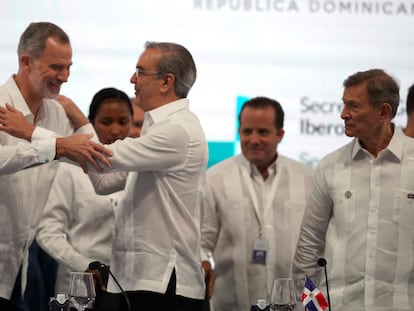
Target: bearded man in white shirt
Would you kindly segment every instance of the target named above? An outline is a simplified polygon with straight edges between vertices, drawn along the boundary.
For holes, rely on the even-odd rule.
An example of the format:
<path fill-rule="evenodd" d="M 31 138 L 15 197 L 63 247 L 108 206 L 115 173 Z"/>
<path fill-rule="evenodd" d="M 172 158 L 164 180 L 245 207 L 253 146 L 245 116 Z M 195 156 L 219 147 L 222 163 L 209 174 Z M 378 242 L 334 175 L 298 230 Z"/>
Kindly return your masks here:
<path fill-rule="evenodd" d="M 28 249 L 32 241 L 56 171 L 57 163 L 52 160 L 67 158 L 79 162 L 85 170 L 87 161 L 99 170 L 98 159 L 109 165 L 108 161 L 99 153 L 105 150 L 102 146 L 89 140 L 92 136 L 93 130 L 85 117 L 78 114 L 69 119 L 55 98 L 59 95 L 61 85 L 68 81 L 72 59 L 72 51 L 69 38 L 64 31 L 51 22 L 31 23 L 21 35 L 18 48 L 19 71 L 0 87 L 0 237 L 0 310 L 24 310 L 22 291 L 25 287 Z M 82 129 L 84 134 L 71 135 Z M 43 165 L 30 168 L 27 167 L 43 163 Z"/>
<path fill-rule="evenodd" d="M 292 262 L 307 195 L 310 191 L 312 176 L 312 169 L 304 164 L 279 154 L 277 149 L 284 135 L 284 111 L 278 101 L 265 97 L 255 97 L 243 104 L 239 117 L 239 131 L 242 154 L 234 156 L 211 167 L 207 173 L 207 185 L 203 201 L 202 234 L 202 247 L 205 254 L 211 253 L 215 264 L 214 272 L 208 259 L 203 261 L 209 283 L 209 292 L 215 310 L 225 311 L 250 310 L 251 304 L 258 299 L 268 299 L 274 278 L 290 278 Z"/>
<path fill-rule="evenodd" d="M 384 71 L 377 68 L 352 74 L 344 82 L 343 102 L 344 106 L 340 116 L 344 121 L 346 135 L 354 138 L 351 142 L 323 158 L 316 169 L 313 182 L 312 192 L 305 211 L 293 267 L 298 292 L 303 289 L 305 272 L 318 284 L 323 273 L 317 262 L 319 257 L 326 257 L 331 303 L 335 311 L 352 310 L 368 311 L 385 310 L 414 310 L 414 229 L 414 142 L 392 123 L 400 101 L 398 83 Z"/>

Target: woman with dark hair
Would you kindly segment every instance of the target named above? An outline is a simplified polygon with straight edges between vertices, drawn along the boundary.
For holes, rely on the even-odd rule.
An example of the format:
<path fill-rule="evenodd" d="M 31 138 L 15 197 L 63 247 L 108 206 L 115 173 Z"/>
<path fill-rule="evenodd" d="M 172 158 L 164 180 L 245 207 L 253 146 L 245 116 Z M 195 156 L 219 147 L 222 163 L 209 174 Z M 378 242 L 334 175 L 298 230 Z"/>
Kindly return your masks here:
<path fill-rule="evenodd" d="M 110 258 L 114 217 L 114 208 L 117 204 L 116 194 L 106 195 L 97 195 L 88 177 L 80 167 L 65 163 L 60 163 L 56 178 L 53 184 L 38 231 L 37 240 L 41 247 L 60 263 L 55 287 L 56 293 L 67 293 L 70 271 L 86 271 L 90 262 L 99 261 L 105 264 L 109 264 Z M 109 144 L 119 139 L 129 136 L 133 111 L 129 97 L 123 92 L 114 88 L 105 88 L 96 93 L 89 108 L 89 120 L 94 127 L 100 141 L 104 144 Z"/>

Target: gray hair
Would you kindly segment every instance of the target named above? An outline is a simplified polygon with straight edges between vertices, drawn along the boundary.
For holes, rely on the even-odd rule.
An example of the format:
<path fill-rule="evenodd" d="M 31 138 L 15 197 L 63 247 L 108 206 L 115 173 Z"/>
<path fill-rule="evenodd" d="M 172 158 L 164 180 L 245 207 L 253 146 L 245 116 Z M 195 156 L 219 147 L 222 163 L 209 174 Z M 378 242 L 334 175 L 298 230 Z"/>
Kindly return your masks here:
<path fill-rule="evenodd" d="M 70 44 L 70 40 L 68 35 L 58 26 L 49 22 L 34 22 L 29 24 L 29 25 L 22 34 L 20 38 L 17 51 L 19 58 L 26 53 L 31 57 L 37 59 L 45 49 L 47 39 L 52 37 L 61 43 Z"/>
<path fill-rule="evenodd" d="M 177 96 L 181 98 L 186 98 L 190 90 L 196 79 L 197 70 L 192 56 L 186 48 L 179 44 L 168 42 L 145 42 L 145 49 L 158 49 L 163 53 L 157 69 L 163 75 L 170 73 L 174 74 L 175 80 L 174 90 Z"/>
<path fill-rule="evenodd" d="M 400 99 L 399 92 L 399 86 L 396 80 L 388 74 L 382 69 L 369 69 L 371 70 L 356 72 L 355 74 L 351 75 L 343 82 L 343 86 L 346 88 L 359 85 L 364 83 L 366 88 L 367 94 L 371 105 L 376 106 L 386 103 L 390 104 L 392 111 L 392 117 L 395 117 L 398 107 Z"/>

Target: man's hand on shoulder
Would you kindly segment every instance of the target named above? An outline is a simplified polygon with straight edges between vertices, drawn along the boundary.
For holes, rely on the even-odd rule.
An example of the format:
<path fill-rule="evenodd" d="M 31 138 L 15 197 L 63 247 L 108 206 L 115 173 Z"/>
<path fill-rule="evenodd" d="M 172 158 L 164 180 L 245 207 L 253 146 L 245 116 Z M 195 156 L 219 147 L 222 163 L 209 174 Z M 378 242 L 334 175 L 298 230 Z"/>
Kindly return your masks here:
<path fill-rule="evenodd" d="M 75 130 L 79 129 L 81 127 L 89 122 L 88 120 L 83 113 L 75 103 L 69 98 L 63 95 L 57 95 L 56 99 L 64 109 L 69 119 L 70 119 Z"/>
<path fill-rule="evenodd" d="M 13 136 L 24 139 L 30 142 L 35 126 L 27 121 L 22 112 L 16 109 L 10 104 L 6 103 L 5 107 L 0 106 L 0 130 L 5 132 Z"/>

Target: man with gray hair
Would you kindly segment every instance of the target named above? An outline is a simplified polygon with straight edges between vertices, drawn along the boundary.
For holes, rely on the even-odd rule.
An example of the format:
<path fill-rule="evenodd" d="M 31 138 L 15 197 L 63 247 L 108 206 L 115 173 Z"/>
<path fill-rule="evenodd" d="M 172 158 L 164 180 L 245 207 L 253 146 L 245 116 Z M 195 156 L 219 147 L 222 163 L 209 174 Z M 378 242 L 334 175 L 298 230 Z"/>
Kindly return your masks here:
<path fill-rule="evenodd" d="M 399 103 L 399 87 L 394 78 L 379 68 L 354 73 L 344 81 L 343 106 L 341 117 L 344 121 L 346 135 L 354 138 L 350 143 L 329 154 L 321 160 L 315 172 L 311 194 L 306 206 L 293 265 L 293 273 L 295 277 L 298 291 L 303 291 L 305 272 L 318 284 L 323 270 L 318 264 L 320 258 L 325 256 L 327 263 L 327 274 L 329 278 L 330 300 L 334 310 L 348 311 L 414 310 L 414 229 L 414 141 L 405 135 L 392 121 L 396 114 Z"/>
<path fill-rule="evenodd" d="M 106 149 L 91 140 L 93 129 L 84 115 L 78 114 L 69 119 L 61 105 L 56 100 L 62 84 L 68 81 L 72 59 L 72 51 L 69 38 L 63 30 L 54 24 L 46 22 L 30 23 L 20 38 L 18 48 L 19 70 L 7 82 L 0 87 L 0 247 L 0 310 L 23 310 L 22 290 L 26 284 L 27 256 L 28 248 L 33 240 L 57 167 L 56 159 L 68 158 L 79 163 L 86 171 L 88 163 L 100 170 L 97 159 L 109 166 L 109 162 L 102 153 Z M 74 134 L 80 131 L 84 134 Z M 107 150 L 105 155 L 110 155 Z"/>
<path fill-rule="evenodd" d="M 118 210 L 118 216 L 115 222 L 114 239 L 110 264 L 112 272 L 128 295 L 132 310 L 195 311 L 202 309 L 205 292 L 204 275 L 201 265 L 200 232 L 200 203 L 208 155 L 206 139 L 198 118 L 190 111 L 187 96 L 196 78 L 196 67 L 190 52 L 182 45 L 166 42 L 146 42 L 144 50 L 140 56 L 130 81 L 135 87 L 136 103 L 144 112 L 144 122 L 141 136 L 137 138 L 128 138 L 106 146 L 112 153 L 111 168 L 104 171 L 117 171 L 109 174 L 100 174 L 90 171 L 89 175 L 98 194 L 108 194 L 125 188 L 126 198 Z M 76 113 L 77 109 L 76 105 L 65 105 L 68 116 Z M 110 278 L 107 291 L 118 291 L 117 287 Z"/>

